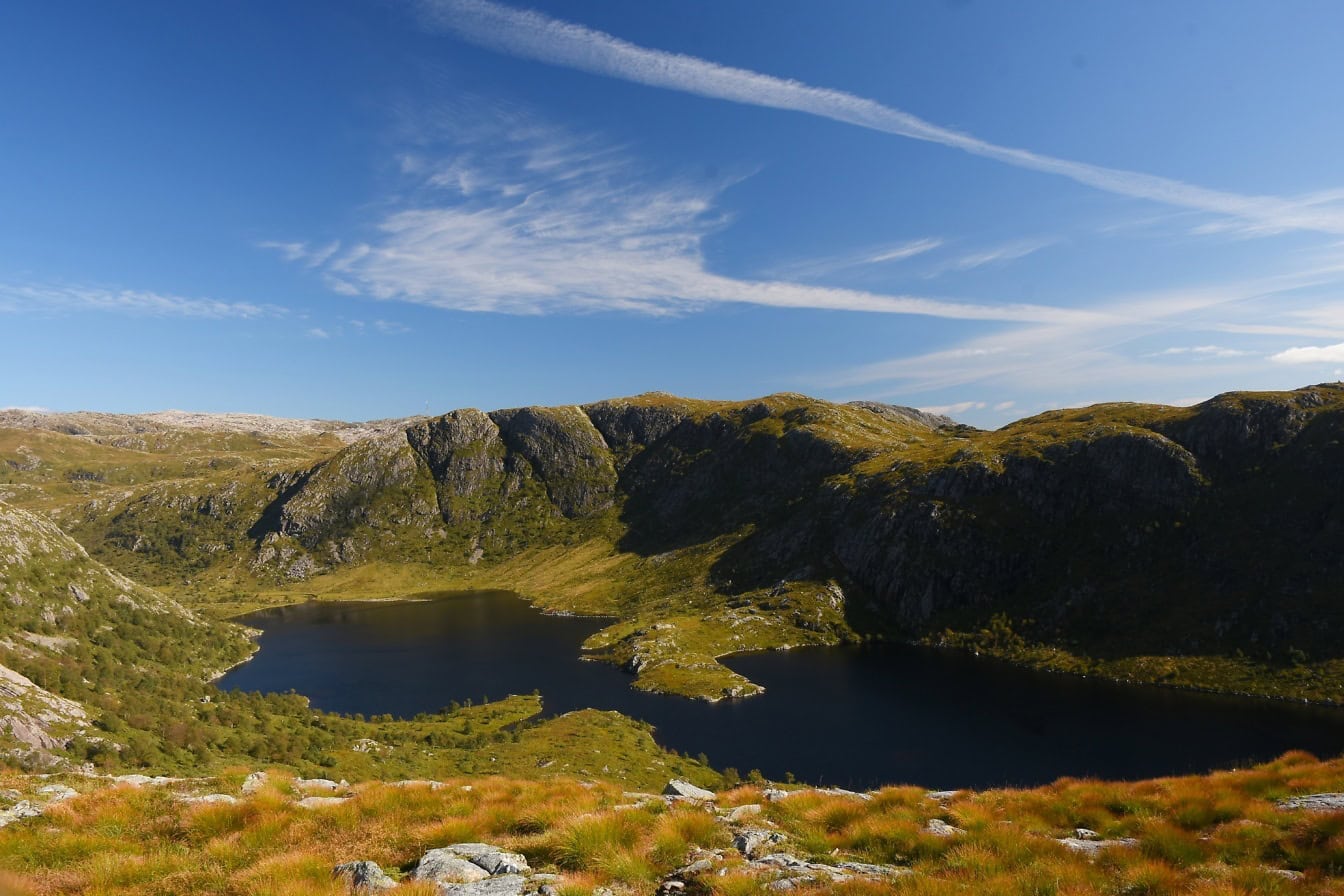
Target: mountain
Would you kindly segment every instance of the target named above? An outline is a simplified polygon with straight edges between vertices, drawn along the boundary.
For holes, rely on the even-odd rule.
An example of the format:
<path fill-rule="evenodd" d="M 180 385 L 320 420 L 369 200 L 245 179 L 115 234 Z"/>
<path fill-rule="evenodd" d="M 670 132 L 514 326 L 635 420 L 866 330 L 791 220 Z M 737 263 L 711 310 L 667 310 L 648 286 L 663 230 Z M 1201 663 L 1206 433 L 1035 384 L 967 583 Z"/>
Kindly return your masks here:
<path fill-rule="evenodd" d="M 1344 672 L 1340 648 L 1344 471 L 1344 386 L 1325 384 L 1282 393 L 1230 393 L 1189 408 L 1119 403 L 1051 412 L 986 432 L 910 409 L 874 403 L 834 404 L 788 393 L 748 402 L 702 402 L 657 393 L 575 407 L 472 411 L 377 424 L 209 425 L 166 418 L 11 417 L 0 431 L 0 498 L 48 515 L 106 564 L 215 615 L 305 595 L 408 593 L 442 587 L 509 587 L 554 610 L 612 614 L 618 619 L 586 645 L 596 655 L 627 666 L 640 687 L 704 697 L 751 694 L 755 686 L 715 662 L 718 655 L 743 650 L 888 636 L 972 648 L 1035 665 L 1149 681 L 1337 701 Z"/>

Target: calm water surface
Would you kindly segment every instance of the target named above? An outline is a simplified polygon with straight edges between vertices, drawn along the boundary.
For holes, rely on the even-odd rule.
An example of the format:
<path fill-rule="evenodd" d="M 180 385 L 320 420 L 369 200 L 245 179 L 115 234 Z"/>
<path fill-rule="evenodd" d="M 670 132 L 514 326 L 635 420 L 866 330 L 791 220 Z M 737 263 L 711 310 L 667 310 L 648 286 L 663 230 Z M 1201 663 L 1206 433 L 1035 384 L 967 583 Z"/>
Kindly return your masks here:
<path fill-rule="evenodd" d="M 242 620 L 263 630 L 257 655 L 219 681 L 224 689 L 300 692 L 323 710 L 409 716 L 459 702 L 541 691 L 547 715 L 588 707 L 618 711 L 654 724 L 659 743 L 689 754 L 705 753 L 717 767 L 757 768 L 773 779 L 791 772 L 809 782 L 852 787 L 908 782 L 936 789 L 1040 784 L 1065 775 L 1128 778 L 1195 772 L 1273 758 L 1291 748 L 1330 757 L 1344 751 L 1344 710 L 1128 686 L 1023 670 L 975 657 L 897 645 L 806 649 L 732 657 L 725 663 L 768 689 L 763 696 L 714 704 L 635 692 L 630 676 L 609 665 L 579 660 L 579 644 L 607 623 L 591 618 L 547 616 L 508 592 L 469 592 L 411 601 L 316 603 L 261 611 Z"/>

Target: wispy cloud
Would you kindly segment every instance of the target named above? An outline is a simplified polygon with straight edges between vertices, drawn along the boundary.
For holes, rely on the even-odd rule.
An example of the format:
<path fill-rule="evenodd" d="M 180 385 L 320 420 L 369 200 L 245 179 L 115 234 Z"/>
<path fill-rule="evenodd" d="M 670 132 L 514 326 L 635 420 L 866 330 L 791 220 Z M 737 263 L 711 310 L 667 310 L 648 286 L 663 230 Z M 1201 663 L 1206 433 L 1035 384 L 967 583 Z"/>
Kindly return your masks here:
<path fill-rule="evenodd" d="M 840 272 L 860 268 L 885 265 L 903 261 L 935 251 L 944 245 L 945 240 L 938 237 L 927 237 L 890 245 L 873 247 L 838 255 L 793 261 L 774 268 L 770 273 L 782 278 L 807 280 L 825 277 Z"/>
<path fill-rule="evenodd" d="M 1089 311 L 1038 305 L 977 303 L 922 296 L 884 294 L 777 280 L 744 280 L 709 272 L 702 253 L 702 240 L 726 224 L 714 203 L 724 183 L 654 175 L 624 152 L 586 137 L 510 118 L 500 129 L 471 127 L 440 160 L 420 156 L 406 171 L 410 199 L 378 220 L 369 239 L 335 248 L 287 242 L 267 244 L 287 258 L 317 268 L 335 291 L 456 310 L 533 314 L 567 311 L 629 311 L 652 314 L 680 313 L 722 303 L 922 315 L 956 319 L 1055 323 L 1093 316 Z M 874 254 L 925 251 L 933 246 L 907 245 Z"/>
<path fill-rule="evenodd" d="M 1170 347 L 1158 352 L 1152 353 L 1146 357 L 1157 357 L 1190 356 L 1196 358 L 1222 358 L 1241 357 L 1254 355 L 1254 352 L 1215 345 L 1202 345 L 1198 346 L 1180 346 Z"/>
<path fill-rule="evenodd" d="M 329 339 L 331 334 L 326 329 L 314 327 L 307 330 L 306 335 L 311 338 L 321 340 Z"/>
<path fill-rule="evenodd" d="M 998 144 L 928 122 L 902 110 L 838 90 L 823 88 L 690 56 L 639 46 L 615 36 L 536 12 L 516 9 L 486 0 L 421 0 L 420 7 L 426 23 L 463 39 L 508 54 L 655 87 L 756 106 L 796 111 L 895 135 L 935 143 L 1025 169 L 1059 176 L 1111 193 L 1229 217 L 1268 231 L 1301 230 L 1344 233 L 1344 209 L 1336 192 L 1324 192 L 1297 199 L 1266 195 L 1247 195 L 1211 189 L 1155 175 L 1088 164 Z"/>
<path fill-rule="evenodd" d="M 921 407 L 919 410 L 929 413 L 949 416 L 953 416 L 975 410 L 981 410 L 987 407 L 987 403 L 983 401 L 964 401 L 946 405 Z"/>
<path fill-rule="evenodd" d="M 1270 360 L 1278 363 L 1289 364 L 1344 363 L 1344 343 L 1330 345 L 1293 347 L 1270 356 Z"/>
<path fill-rule="evenodd" d="M 926 276 L 933 276 L 950 271 L 965 271 L 1024 258 L 1046 248 L 1057 244 L 1059 239 L 1051 237 L 1043 237 L 1015 241 L 997 246 L 965 253 L 949 259 L 933 268 Z"/>
<path fill-rule="evenodd" d="M 1111 297 L 1098 303 L 1097 314 L 1089 320 L 1023 326 L 974 338 L 935 351 L 868 364 L 837 373 L 819 383 L 827 388 L 879 387 L 878 398 L 982 388 L 987 382 L 1025 395 L 1057 390 L 1062 386 L 1100 390 L 1123 384 L 1127 390 L 1180 388 L 1185 395 L 1219 377 L 1230 383 L 1243 382 L 1256 373 L 1267 376 L 1271 359 L 1285 364 L 1344 361 L 1344 344 L 1290 349 L 1275 354 L 1271 345 L 1282 333 L 1257 334 L 1266 348 L 1256 351 L 1200 343 L 1153 352 L 1140 348 L 1165 333 L 1206 334 L 1256 325 L 1241 322 L 1269 317 L 1311 317 L 1315 308 L 1333 306 L 1333 292 L 1326 287 L 1316 299 L 1295 298 L 1308 306 L 1287 310 L 1281 306 L 1299 290 L 1344 282 L 1344 270 L 1336 264 L 1279 275 Z M 1171 359 L 1182 356 L 1202 361 L 1197 364 L 1171 364 Z M 1316 332 L 1342 339 L 1344 328 Z"/>
<path fill-rule="evenodd" d="M 224 301 L 205 298 L 192 298 L 148 291 L 89 286 L 76 286 L 41 284 L 0 284 L 0 311 L 17 312 L 52 311 L 94 311 L 156 317 L 181 317 L 210 319 L 279 317 L 287 314 L 285 309 L 274 305 Z"/>

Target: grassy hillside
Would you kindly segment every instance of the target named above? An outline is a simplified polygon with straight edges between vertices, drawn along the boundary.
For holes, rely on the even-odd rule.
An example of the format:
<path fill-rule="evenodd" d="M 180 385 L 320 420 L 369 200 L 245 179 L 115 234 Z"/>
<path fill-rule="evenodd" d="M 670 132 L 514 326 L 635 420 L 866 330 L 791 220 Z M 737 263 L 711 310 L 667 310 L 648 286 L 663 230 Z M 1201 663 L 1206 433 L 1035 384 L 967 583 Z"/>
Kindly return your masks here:
<path fill-rule="evenodd" d="M 589 712 L 540 721 L 541 700 L 527 695 L 398 721 L 386 716 L 368 720 L 312 711 L 302 696 L 220 692 L 209 682 L 213 674 L 251 655 L 252 645 L 241 627 L 206 617 L 89 559 L 83 548 L 42 517 L 0 503 L 0 591 L 5 597 L 0 633 L 0 752 L 29 767 L 66 767 L 72 762 L 97 771 L 205 772 L 238 762 L 272 761 L 303 773 L 357 778 L 460 774 L 481 771 L 527 773 L 544 763 L 550 774 L 582 773 L 649 787 L 675 774 L 713 783 L 719 776 L 697 762 L 662 751 L 644 726 L 614 714 Z"/>
<path fill-rule="evenodd" d="M 1233 393 L 1190 408 L 1119 404 L 1048 413 L 987 433 L 906 409 L 871 403 L 838 405 L 787 393 L 749 402 L 704 402 L 654 394 L 567 408 L 472 411 L 358 429 L 271 425 L 270 432 L 190 430 L 140 418 L 31 418 L 23 429 L 0 430 L 0 491 L 16 504 L 49 515 L 110 566 L 215 617 L 302 597 L 382 596 L 456 587 L 509 587 L 555 610 L 615 615 L 619 620 L 587 646 L 635 673 L 636 687 L 707 698 L 750 695 L 755 687 L 715 661 L 728 652 L 884 636 L 973 649 L 1034 665 L 1128 679 L 1336 702 L 1344 697 L 1341 649 L 1344 514 L 1335 498 L 1344 488 L 1344 389 L 1323 385 L 1284 393 Z"/>
<path fill-rule="evenodd" d="M 739 786 L 719 794 L 713 803 L 674 801 L 568 777 L 541 782 L 498 776 L 354 786 L 298 780 L 284 774 L 245 778 L 243 767 L 217 777 L 139 786 L 82 778 L 63 779 L 81 794 L 55 804 L 39 788 L 49 782 L 0 772 L 0 794 L 47 805 L 41 817 L 20 821 L 0 832 L 0 890 L 16 894 L 346 894 L 349 886 L 332 868 L 356 860 L 377 862 L 400 885 L 390 892 L 429 896 L 439 889 L 410 875 L 425 851 L 458 843 L 484 843 L 522 856 L 527 878 L 496 876 L 489 883 L 534 891 L 546 885 L 559 894 L 681 892 L 737 896 L 793 890 L 853 894 L 1015 894 L 1236 896 L 1339 893 L 1344 884 L 1344 812 L 1294 806 L 1289 797 L 1344 789 L 1344 763 L 1290 754 L 1275 762 L 1245 770 L 1127 784 L 1065 779 L 1042 789 L 930 794 L 917 787 L 890 787 L 868 794 Z"/>

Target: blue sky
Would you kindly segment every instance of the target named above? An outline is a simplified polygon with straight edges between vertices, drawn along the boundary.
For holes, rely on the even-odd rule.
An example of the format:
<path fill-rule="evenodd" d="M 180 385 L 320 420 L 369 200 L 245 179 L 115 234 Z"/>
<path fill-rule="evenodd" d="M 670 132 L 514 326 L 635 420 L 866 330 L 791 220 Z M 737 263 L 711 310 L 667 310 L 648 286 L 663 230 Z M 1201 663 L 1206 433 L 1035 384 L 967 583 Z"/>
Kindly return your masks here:
<path fill-rule="evenodd" d="M 1228 390 L 1285 388 L 1344 377 L 1344 116 L 1339 115 L 1344 7 L 1332 2 L 760 2 L 543 2 L 522 6 L 479 1 L 276 3 L 8 3 L 0 16 L 0 405 L 135 412 L 166 408 L 363 419 L 473 407 L 576 403 L 656 389 L 700 397 L 746 398 L 783 390 L 938 408 L 987 428 L 1049 408 L 1113 399 L 1186 403 Z"/>

